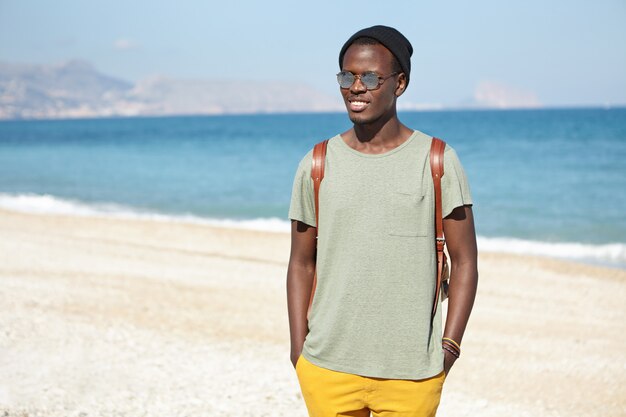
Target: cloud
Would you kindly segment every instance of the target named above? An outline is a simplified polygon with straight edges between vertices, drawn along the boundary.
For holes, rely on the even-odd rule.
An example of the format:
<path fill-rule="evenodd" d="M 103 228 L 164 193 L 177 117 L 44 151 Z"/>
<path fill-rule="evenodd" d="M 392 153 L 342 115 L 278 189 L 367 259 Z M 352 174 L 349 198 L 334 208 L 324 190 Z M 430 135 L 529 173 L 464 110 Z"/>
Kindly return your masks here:
<path fill-rule="evenodd" d="M 482 81 L 475 87 L 474 98 L 475 103 L 479 106 L 501 108 L 532 108 L 541 107 L 541 104 L 535 92 L 528 90 L 519 89 L 502 83 L 491 81 Z"/>
<path fill-rule="evenodd" d="M 138 49 L 140 46 L 140 44 L 133 40 L 125 38 L 120 38 L 115 41 L 113 45 L 115 49 L 120 50 L 127 50 Z"/>

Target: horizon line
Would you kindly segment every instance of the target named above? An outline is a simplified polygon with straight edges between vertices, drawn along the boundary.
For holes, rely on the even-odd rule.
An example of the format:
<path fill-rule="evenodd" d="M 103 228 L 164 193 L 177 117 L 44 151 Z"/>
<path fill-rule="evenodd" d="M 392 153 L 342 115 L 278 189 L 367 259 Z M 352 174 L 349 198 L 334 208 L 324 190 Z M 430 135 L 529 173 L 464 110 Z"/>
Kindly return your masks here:
<path fill-rule="evenodd" d="M 148 114 L 142 115 L 112 115 L 76 117 L 42 117 L 0 118 L 0 123 L 7 122 L 52 121 L 93 120 L 122 119 L 141 119 L 174 118 L 219 117 L 264 116 L 318 115 L 328 114 L 326 115 L 346 114 L 345 110 L 327 110 L 315 111 L 266 111 L 211 113 L 158 114 L 152 115 Z M 413 109 L 398 109 L 398 114 L 415 113 L 458 112 L 482 112 L 487 111 L 500 112 L 515 111 L 513 112 L 526 111 L 546 111 L 569 110 L 626 110 L 626 103 L 614 105 L 550 105 L 530 107 L 484 107 L 474 106 L 470 107 L 458 106 L 453 106 L 433 108 Z"/>

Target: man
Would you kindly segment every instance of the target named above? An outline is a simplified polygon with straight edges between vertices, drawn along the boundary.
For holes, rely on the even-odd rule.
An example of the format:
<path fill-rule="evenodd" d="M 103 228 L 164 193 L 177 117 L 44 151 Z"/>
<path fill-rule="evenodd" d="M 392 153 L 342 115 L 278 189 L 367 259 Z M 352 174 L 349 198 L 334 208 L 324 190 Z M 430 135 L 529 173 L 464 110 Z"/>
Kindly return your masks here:
<path fill-rule="evenodd" d="M 460 345 L 473 304 L 477 285 L 477 253 L 469 187 L 462 167 L 453 149 L 445 147 L 442 184 L 444 229 L 451 265 L 447 319 L 442 333 L 441 307 L 432 315 L 437 269 L 435 242 L 434 189 L 429 162 L 429 154 L 432 137 L 403 125 L 397 117 L 396 102 L 409 84 L 412 46 L 401 33 L 391 27 L 375 26 L 359 31 L 348 40 L 340 52 L 338 82 L 353 128 L 329 140 L 325 160 L 325 174 L 319 192 L 319 235 L 316 240 L 317 225 L 311 174 L 312 151 L 301 160 L 295 177 L 289 216 L 292 221 L 292 242 L 287 278 L 288 309 L 291 338 L 291 360 L 296 369 L 305 402 L 311 416 L 411 416 L 434 416 L 438 407 L 443 383 L 460 351 Z M 318 280 L 309 313 L 308 309 L 315 272 Z"/>

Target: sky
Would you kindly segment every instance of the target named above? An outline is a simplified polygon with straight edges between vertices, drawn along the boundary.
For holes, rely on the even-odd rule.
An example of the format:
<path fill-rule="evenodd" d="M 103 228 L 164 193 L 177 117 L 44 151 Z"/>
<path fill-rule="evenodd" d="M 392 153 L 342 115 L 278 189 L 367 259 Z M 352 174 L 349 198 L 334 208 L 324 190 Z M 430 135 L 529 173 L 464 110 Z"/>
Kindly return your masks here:
<path fill-rule="evenodd" d="M 185 79 L 284 81 L 302 83 L 328 94 L 339 94 L 335 76 L 338 71 L 338 53 L 343 43 L 357 30 L 377 24 L 392 26 L 401 31 L 413 44 L 411 83 L 400 103 L 409 106 L 454 106 L 478 99 L 506 103 L 528 103 L 545 106 L 609 106 L 626 105 L 626 0 L 532 0 L 368 1 L 235 1 L 185 0 L 171 1 L 0 0 L 0 62 L 54 64 L 73 59 L 87 60 L 103 73 L 133 82 L 157 75 Z"/>

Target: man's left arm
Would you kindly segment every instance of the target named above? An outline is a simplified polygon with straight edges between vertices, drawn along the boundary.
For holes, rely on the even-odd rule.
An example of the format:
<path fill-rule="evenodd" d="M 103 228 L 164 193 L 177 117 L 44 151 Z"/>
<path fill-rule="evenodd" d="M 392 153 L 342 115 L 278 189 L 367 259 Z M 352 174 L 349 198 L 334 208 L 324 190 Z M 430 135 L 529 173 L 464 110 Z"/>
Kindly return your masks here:
<path fill-rule="evenodd" d="M 467 205 L 455 208 L 443 221 L 444 234 L 451 264 L 448 294 L 448 307 L 444 333 L 444 337 L 452 339 L 460 345 L 475 299 L 478 281 L 477 258 L 477 249 L 472 207 Z M 444 364 L 444 369 L 447 375 L 456 358 L 446 350 L 444 350 L 445 357 Z"/>

